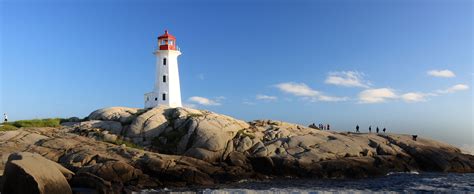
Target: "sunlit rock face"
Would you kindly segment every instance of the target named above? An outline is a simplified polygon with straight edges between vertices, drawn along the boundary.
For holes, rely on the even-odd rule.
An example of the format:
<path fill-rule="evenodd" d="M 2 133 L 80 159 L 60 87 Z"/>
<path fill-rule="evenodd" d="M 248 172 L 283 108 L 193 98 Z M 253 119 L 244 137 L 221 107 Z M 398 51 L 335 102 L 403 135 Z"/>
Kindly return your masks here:
<path fill-rule="evenodd" d="M 95 121 L 87 121 L 75 124 L 73 125 L 81 129 L 94 128 L 100 128 L 118 136 L 123 139 L 144 146 L 148 147 L 161 153 L 186 155 L 207 161 L 223 161 L 233 149 L 233 139 L 239 131 L 249 128 L 249 124 L 243 121 L 239 120 L 223 115 L 207 111 L 187 108 L 172 108 L 164 106 L 159 106 L 151 109 L 143 109 L 139 110 L 135 109 L 120 107 L 107 108 L 94 111 L 88 118 Z M 111 127 L 112 123 L 101 123 L 99 122 L 120 122 L 121 127 L 116 126 L 116 123 Z M 91 122 L 97 122 L 91 128 Z M 120 118 L 121 114 L 126 118 Z"/>

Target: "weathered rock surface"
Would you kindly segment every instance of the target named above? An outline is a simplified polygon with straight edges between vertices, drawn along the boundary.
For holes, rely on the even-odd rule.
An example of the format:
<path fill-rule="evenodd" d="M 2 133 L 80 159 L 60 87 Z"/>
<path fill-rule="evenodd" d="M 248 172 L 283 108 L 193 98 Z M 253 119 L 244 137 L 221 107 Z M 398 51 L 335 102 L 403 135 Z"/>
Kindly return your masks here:
<path fill-rule="evenodd" d="M 138 113 L 140 109 L 136 108 L 120 107 L 108 107 L 110 108 L 105 108 L 97 110 L 91 113 L 88 117 L 89 119 L 94 120 L 115 121 L 117 121 L 123 123 L 129 123 L 134 119 L 136 114 Z"/>
<path fill-rule="evenodd" d="M 9 156 L 5 167 L 2 193 L 29 194 L 64 194 L 73 193 L 66 179 L 66 178 L 72 178 L 73 173 L 60 165 L 45 158 L 40 155 L 24 152 L 14 153 Z"/>
<path fill-rule="evenodd" d="M 0 169 L 3 169 L 10 153 L 22 151 L 37 153 L 48 159 L 58 163 L 76 174 L 68 181 L 72 187 L 90 188 L 99 193 L 116 193 L 133 191 L 145 188 L 154 188 L 168 186 L 209 185 L 237 181 L 241 179 L 271 176 L 311 177 L 320 178 L 356 178 L 383 175 L 389 172 L 412 171 L 474 172 L 474 156 L 461 153 L 458 148 L 439 142 L 420 137 L 414 142 L 410 135 L 346 133 L 320 130 L 284 122 L 268 120 L 258 120 L 247 123 L 230 117 L 206 111 L 184 108 L 157 107 L 153 109 L 141 110 L 129 114 L 120 109 L 115 114 L 113 109 L 106 109 L 107 115 L 123 115 L 132 120 L 123 119 L 119 116 L 98 116 L 101 111 L 96 111 L 91 118 L 102 119 L 71 123 L 61 128 L 25 128 L 15 131 L 0 132 Z M 132 142 L 139 145 L 140 149 L 130 148 Z"/>
<path fill-rule="evenodd" d="M 93 129 L 98 128 L 120 136 L 121 139 L 129 140 L 142 146 L 149 146 L 158 151 L 164 153 L 185 155 L 211 162 L 224 160 L 231 151 L 233 145 L 232 140 L 238 131 L 249 127 L 249 123 L 226 116 L 206 111 L 187 108 L 171 108 L 162 106 L 147 110 L 138 110 L 134 113 L 141 113 L 134 115 L 125 114 L 127 119 L 134 118 L 129 125 L 122 127 L 117 121 L 126 120 L 119 117 L 119 115 L 124 115 L 123 108 L 116 108 L 102 109 L 92 112 L 88 119 L 99 119 L 71 124 L 67 126 L 72 126 L 81 131 L 85 130 L 89 132 Z M 106 138 L 106 136 L 98 134 L 101 138 Z"/>

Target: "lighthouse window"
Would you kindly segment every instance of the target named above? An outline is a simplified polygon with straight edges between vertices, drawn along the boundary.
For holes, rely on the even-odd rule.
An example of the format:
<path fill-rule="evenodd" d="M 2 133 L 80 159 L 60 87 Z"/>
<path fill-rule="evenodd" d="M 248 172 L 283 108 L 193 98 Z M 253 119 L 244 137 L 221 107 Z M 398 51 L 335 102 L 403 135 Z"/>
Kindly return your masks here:
<path fill-rule="evenodd" d="M 162 95 L 162 100 L 165 101 L 166 99 L 166 94 L 164 92 Z"/>
<path fill-rule="evenodd" d="M 155 100 L 156 102 L 158 98 L 155 98 Z"/>
<path fill-rule="evenodd" d="M 167 63 L 167 59 L 165 57 L 163 60 L 163 65 L 166 65 Z"/>
<path fill-rule="evenodd" d="M 165 74 L 163 77 L 163 82 L 167 82 L 166 81 L 167 78 Z"/>

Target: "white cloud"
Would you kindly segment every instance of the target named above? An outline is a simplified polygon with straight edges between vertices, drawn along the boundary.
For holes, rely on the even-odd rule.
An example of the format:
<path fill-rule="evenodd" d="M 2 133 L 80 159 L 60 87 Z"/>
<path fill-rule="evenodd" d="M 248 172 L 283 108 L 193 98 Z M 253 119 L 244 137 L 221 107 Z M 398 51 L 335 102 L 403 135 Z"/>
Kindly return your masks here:
<path fill-rule="evenodd" d="M 359 87 L 368 88 L 370 84 L 369 82 L 363 79 L 364 75 L 365 74 L 355 71 L 343 71 L 341 72 L 335 72 L 329 73 L 329 74 L 325 81 L 326 84 L 331 84 L 340 86 L 351 87 Z"/>
<path fill-rule="evenodd" d="M 220 103 L 214 100 L 209 99 L 204 97 L 194 96 L 188 99 L 189 101 L 197 103 L 201 105 L 212 106 L 217 106 L 221 105 Z"/>
<path fill-rule="evenodd" d="M 320 92 L 312 89 L 305 84 L 304 83 L 300 83 L 288 82 L 286 83 L 281 83 L 276 85 L 276 87 L 280 89 L 281 91 L 297 96 L 312 97 L 316 96 L 320 94 Z"/>
<path fill-rule="evenodd" d="M 333 102 L 335 102 L 346 101 L 350 99 L 347 97 L 337 97 L 331 96 L 321 95 L 316 99 L 320 101 Z"/>
<path fill-rule="evenodd" d="M 426 97 L 430 95 L 431 94 L 427 94 L 419 92 L 408 92 L 410 93 L 406 93 L 402 95 L 401 94 L 401 98 L 406 102 L 423 102 L 427 100 Z"/>
<path fill-rule="evenodd" d="M 272 101 L 277 100 L 277 97 L 275 96 L 271 96 L 259 94 L 257 96 L 256 94 L 256 99 L 259 100 Z"/>
<path fill-rule="evenodd" d="M 340 97 L 328 96 L 324 95 L 320 92 L 316 90 L 314 90 L 305 84 L 303 83 L 285 82 L 287 83 L 281 83 L 276 85 L 277 88 L 286 93 L 288 93 L 297 96 L 304 97 L 304 99 L 308 99 L 311 101 L 326 101 L 330 102 L 343 101 L 347 100 L 349 98 L 344 97 Z"/>
<path fill-rule="evenodd" d="M 380 103 L 384 102 L 389 99 L 394 99 L 398 97 L 393 90 L 394 89 L 388 88 L 379 88 L 377 89 L 368 89 L 363 91 L 359 93 L 359 103 Z"/>
<path fill-rule="evenodd" d="M 437 90 L 436 92 L 440 94 L 453 93 L 459 91 L 468 90 L 469 88 L 469 86 L 464 84 L 459 84 L 452 86 L 444 90 Z"/>
<path fill-rule="evenodd" d="M 431 70 L 426 73 L 431 76 L 438 77 L 448 78 L 455 77 L 455 74 L 451 71 L 446 69 L 444 70 Z"/>

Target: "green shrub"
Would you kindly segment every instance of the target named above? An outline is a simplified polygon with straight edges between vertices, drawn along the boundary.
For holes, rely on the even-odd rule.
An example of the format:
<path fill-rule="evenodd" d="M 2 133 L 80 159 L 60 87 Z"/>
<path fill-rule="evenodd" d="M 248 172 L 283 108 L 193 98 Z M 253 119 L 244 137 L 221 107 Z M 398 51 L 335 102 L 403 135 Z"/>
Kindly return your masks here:
<path fill-rule="evenodd" d="M 7 125 L 11 125 L 19 128 L 22 127 L 59 127 L 62 119 L 58 118 L 50 118 L 48 119 L 42 119 L 24 120 L 20 120 L 12 122 L 8 122 Z"/>
<path fill-rule="evenodd" d="M 6 124 L 1 126 L 0 127 L 0 131 L 8 131 L 17 130 L 18 128 L 12 125 Z"/>

